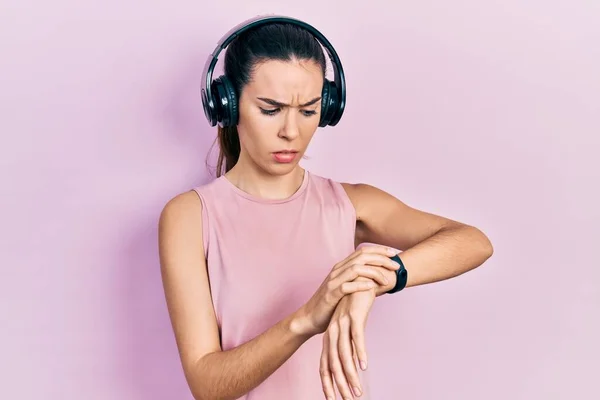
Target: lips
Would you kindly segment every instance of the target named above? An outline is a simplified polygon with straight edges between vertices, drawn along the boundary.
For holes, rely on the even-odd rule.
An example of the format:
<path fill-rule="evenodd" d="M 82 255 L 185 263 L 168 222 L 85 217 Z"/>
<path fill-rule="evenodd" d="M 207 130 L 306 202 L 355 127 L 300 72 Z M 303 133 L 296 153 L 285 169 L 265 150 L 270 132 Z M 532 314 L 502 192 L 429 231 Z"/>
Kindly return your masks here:
<path fill-rule="evenodd" d="M 295 158 L 298 152 L 294 150 L 281 150 L 276 152 L 275 153 L 274 151 L 273 156 L 275 160 L 276 161 L 280 163 L 288 163 L 292 162 Z"/>

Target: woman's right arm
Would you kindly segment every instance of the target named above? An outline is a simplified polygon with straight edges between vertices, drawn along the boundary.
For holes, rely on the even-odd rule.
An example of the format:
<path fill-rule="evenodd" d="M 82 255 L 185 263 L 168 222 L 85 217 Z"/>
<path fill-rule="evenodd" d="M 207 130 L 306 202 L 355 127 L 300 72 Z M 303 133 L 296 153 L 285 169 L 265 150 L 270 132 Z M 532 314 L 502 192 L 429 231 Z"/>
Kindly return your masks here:
<path fill-rule="evenodd" d="M 309 338 L 325 331 L 339 301 L 348 294 L 369 290 L 388 283 L 378 265 L 395 271 L 399 266 L 388 257 L 394 252 L 383 246 L 363 247 L 335 265 L 309 300 L 301 307 L 255 338 L 235 348 L 223 352 L 220 346 L 219 333 L 210 292 L 202 235 L 202 207 L 199 197 L 193 192 L 187 192 L 176 197 L 167 203 L 161 214 L 159 224 L 159 248 L 162 278 L 168 309 L 185 375 L 193 395 L 196 400 L 236 399 L 254 389 L 281 366 Z M 366 282 L 358 277 L 371 278 Z"/>
<path fill-rule="evenodd" d="M 198 400 L 221 399 L 237 399 L 257 386 L 274 372 L 313 334 L 307 320 L 300 311 L 285 318 L 257 337 L 233 349 L 221 351 L 219 333 L 211 297 L 202 238 L 202 204 L 195 192 L 187 192 L 176 197 L 167 203 L 161 214 L 159 224 L 159 249 L 162 279 L 168 310 L 185 376 L 194 398 Z"/>

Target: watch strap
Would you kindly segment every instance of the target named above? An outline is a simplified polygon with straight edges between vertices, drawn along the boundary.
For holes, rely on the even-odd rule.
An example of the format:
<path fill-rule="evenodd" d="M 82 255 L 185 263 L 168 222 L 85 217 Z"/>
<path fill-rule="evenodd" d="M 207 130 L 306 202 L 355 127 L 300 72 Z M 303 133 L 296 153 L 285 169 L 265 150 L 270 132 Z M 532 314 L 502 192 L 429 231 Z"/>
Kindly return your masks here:
<path fill-rule="evenodd" d="M 398 255 L 394 255 L 396 256 L 390 257 L 393 261 L 397 262 L 401 267 L 396 271 L 396 283 L 394 287 L 387 292 L 387 294 L 391 294 L 396 293 L 402 290 L 406 287 L 408 275 L 407 271 L 401 259 Z"/>

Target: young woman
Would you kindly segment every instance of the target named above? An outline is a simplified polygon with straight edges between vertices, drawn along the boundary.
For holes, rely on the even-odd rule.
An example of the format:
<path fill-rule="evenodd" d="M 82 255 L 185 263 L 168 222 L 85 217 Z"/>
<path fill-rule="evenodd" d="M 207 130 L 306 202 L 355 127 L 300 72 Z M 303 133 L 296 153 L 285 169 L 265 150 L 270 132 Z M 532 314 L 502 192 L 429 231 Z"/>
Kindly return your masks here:
<path fill-rule="evenodd" d="M 358 369 L 366 369 L 364 330 L 368 312 L 377 296 L 400 289 L 452 278 L 479 266 L 492 255 L 492 244 L 478 228 L 413 208 L 374 186 L 339 182 L 314 174 L 300 166 L 300 162 L 322 118 L 324 89 L 326 64 L 324 52 L 312 32 L 297 24 L 273 20 L 240 33 L 228 46 L 224 62 L 225 77 L 235 97 L 235 118 L 217 129 L 220 152 L 217 179 L 174 197 L 165 206 L 158 223 L 161 269 L 168 307 L 186 379 L 196 399 L 334 399 L 339 394 L 344 400 L 362 396 L 363 388 Z M 399 282 L 397 271 L 407 271 L 406 281 Z M 370 244 L 356 249 L 361 242 Z"/>

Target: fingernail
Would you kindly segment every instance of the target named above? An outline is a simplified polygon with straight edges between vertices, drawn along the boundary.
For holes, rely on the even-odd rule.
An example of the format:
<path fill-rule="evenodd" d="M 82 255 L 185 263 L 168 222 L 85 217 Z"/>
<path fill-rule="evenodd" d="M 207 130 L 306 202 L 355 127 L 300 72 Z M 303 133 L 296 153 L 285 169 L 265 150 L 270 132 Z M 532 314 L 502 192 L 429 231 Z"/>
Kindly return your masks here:
<path fill-rule="evenodd" d="M 396 251 L 394 249 L 390 248 L 388 248 L 387 252 L 389 253 L 387 254 L 394 255 L 396 254 Z"/>
<path fill-rule="evenodd" d="M 360 361 L 360 364 L 361 368 L 363 371 L 367 369 L 367 365 L 366 361 Z"/>
<path fill-rule="evenodd" d="M 361 392 L 359 388 L 358 387 L 354 387 L 353 389 L 355 396 L 361 396 Z"/>

